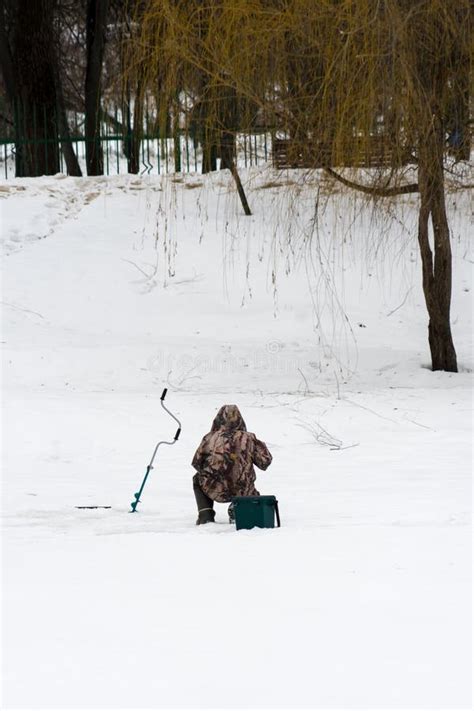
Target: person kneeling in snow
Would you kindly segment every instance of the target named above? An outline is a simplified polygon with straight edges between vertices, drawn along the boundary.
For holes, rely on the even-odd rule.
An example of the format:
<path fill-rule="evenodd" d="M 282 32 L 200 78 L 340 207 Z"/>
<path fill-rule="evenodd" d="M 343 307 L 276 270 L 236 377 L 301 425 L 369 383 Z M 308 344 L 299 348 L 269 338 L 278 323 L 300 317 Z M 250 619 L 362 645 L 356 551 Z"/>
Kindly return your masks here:
<path fill-rule="evenodd" d="M 213 522 L 215 518 L 214 501 L 222 503 L 230 502 L 233 496 L 260 496 L 255 486 L 256 475 L 253 464 L 265 471 L 272 461 L 272 456 L 265 444 L 256 438 L 255 434 L 248 432 L 240 411 L 236 405 L 224 405 L 220 409 L 213 422 L 210 432 L 204 436 L 192 460 L 192 465 L 197 471 L 193 478 L 193 485 L 198 511 L 197 525 Z M 229 507 L 229 523 L 234 520 L 232 503 Z"/>

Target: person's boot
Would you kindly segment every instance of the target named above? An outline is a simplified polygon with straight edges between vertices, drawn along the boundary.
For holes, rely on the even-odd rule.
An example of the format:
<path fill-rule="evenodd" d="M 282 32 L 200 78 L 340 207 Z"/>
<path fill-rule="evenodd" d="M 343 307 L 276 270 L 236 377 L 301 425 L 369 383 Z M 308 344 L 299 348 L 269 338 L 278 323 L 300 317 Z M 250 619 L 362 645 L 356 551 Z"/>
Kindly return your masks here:
<path fill-rule="evenodd" d="M 215 522 L 215 512 L 213 508 L 207 508 L 199 510 L 198 514 L 198 518 L 195 525 L 207 524 L 208 523 Z"/>
<path fill-rule="evenodd" d="M 213 508 L 213 500 L 202 491 L 199 485 L 198 475 L 196 474 L 193 478 L 193 488 L 198 510 L 198 518 L 195 525 L 199 525 L 214 522 L 215 518 L 215 512 Z"/>
<path fill-rule="evenodd" d="M 235 512 L 233 503 L 231 503 L 228 508 L 229 523 L 231 524 L 235 523 Z"/>

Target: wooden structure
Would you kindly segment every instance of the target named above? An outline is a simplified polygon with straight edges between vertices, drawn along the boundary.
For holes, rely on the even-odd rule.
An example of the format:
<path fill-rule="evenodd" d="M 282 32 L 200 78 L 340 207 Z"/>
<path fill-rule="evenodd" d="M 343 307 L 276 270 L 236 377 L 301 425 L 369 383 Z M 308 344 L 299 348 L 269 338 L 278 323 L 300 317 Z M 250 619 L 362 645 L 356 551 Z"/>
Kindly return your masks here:
<path fill-rule="evenodd" d="M 410 161 L 410 152 L 406 150 L 402 153 L 396 154 L 385 135 L 377 135 L 362 139 L 354 138 L 346 151 L 338 146 L 333 147 L 327 143 L 313 140 L 299 141 L 288 139 L 274 138 L 272 155 L 274 167 L 278 169 L 314 169 L 328 167 L 381 167 L 393 165 L 404 165 Z"/>

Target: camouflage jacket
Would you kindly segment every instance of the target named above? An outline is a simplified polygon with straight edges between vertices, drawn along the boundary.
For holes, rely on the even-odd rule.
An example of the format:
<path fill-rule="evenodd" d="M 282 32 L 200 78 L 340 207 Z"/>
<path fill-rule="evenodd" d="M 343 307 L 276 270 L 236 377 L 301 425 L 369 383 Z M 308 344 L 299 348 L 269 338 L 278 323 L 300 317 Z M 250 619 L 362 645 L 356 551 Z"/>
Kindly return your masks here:
<path fill-rule="evenodd" d="M 253 464 L 265 471 L 272 461 L 272 456 L 265 444 L 257 439 L 254 433 L 247 432 L 245 423 L 236 405 L 224 405 L 220 409 L 212 425 L 211 431 L 204 436 L 192 460 L 192 466 L 197 470 L 199 484 L 204 493 L 217 502 L 229 502 L 233 496 L 245 496 L 260 495 L 255 486 L 256 475 Z"/>

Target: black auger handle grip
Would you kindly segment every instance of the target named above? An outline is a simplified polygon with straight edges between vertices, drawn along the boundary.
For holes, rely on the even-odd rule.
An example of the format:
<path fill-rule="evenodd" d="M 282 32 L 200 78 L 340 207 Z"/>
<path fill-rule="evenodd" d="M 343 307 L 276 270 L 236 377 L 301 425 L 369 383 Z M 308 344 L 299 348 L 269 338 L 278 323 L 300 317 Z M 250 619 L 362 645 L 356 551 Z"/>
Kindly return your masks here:
<path fill-rule="evenodd" d="M 163 401 L 165 399 L 167 392 L 167 388 L 165 388 L 162 393 L 160 400 Z"/>
<path fill-rule="evenodd" d="M 181 428 L 178 428 L 178 429 L 175 435 L 174 439 L 175 441 L 178 440 L 179 436 L 181 432 Z"/>

